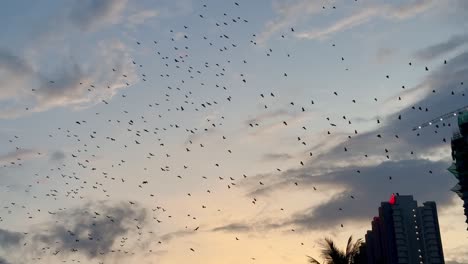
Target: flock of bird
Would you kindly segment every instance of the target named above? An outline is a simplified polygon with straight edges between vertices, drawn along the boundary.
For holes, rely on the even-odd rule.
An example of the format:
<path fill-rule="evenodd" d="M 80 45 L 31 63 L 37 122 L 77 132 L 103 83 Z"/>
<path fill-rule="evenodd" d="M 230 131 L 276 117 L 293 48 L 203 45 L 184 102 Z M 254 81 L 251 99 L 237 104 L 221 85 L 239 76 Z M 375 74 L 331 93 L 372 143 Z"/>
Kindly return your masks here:
<path fill-rule="evenodd" d="M 188 232 L 202 232 L 204 220 L 190 212 L 176 213 L 161 203 L 160 195 L 152 190 L 161 180 L 172 184 L 199 185 L 194 189 L 205 188 L 208 195 L 221 195 L 251 178 L 247 171 L 238 177 L 224 176 L 223 159 L 235 159 L 236 147 L 227 132 L 212 140 L 213 132 L 226 131 L 230 121 L 227 113 L 221 113 L 229 103 L 235 108 L 243 107 L 242 99 L 233 95 L 233 91 L 249 84 L 249 72 L 236 73 L 234 88 L 227 84 L 235 73 L 229 72 L 231 63 L 250 64 L 249 58 L 233 58 L 231 51 L 241 48 L 265 49 L 265 57 L 282 56 L 284 60 L 291 60 L 297 55 L 292 51 L 281 53 L 257 43 L 257 34 L 250 34 L 248 43 L 238 42 L 231 33 L 234 28 L 246 31 L 250 26 L 249 18 L 241 16 L 237 8 L 249 1 L 242 3 L 234 2 L 218 17 L 210 17 L 206 11 L 196 15 L 202 24 L 213 23 L 220 30 L 217 39 L 209 35 L 193 35 L 191 25 L 177 25 L 168 30 L 171 37 L 150 42 L 139 40 L 132 44 L 137 51 L 151 50 L 155 60 L 163 71 L 154 73 L 136 57 L 127 64 L 139 77 L 132 78 L 131 72 L 121 72 L 118 67 L 108 69 L 109 74 L 123 79 L 121 92 L 113 98 L 100 99 L 99 111 L 90 116 L 60 124 L 43 139 L 47 143 L 62 142 L 71 147 L 64 152 L 64 158 L 58 161 L 62 164 L 43 170 L 38 168 L 33 182 L 23 184 L 31 199 L 42 199 L 46 201 L 78 204 L 95 200 L 111 200 L 128 191 L 126 205 L 134 210 L 152 203 L 150 225 L 137 216 L 132 222 L 129 234 L 122 234 L 110 248 L 98 246 L 106 239 L 107 225 L 119 228 L 121 222 L 107 206 L 81 212 L 84 223 L 90 225 L 87 232 L 79 232 L 75 229 L 64 231 L 69 238 L 41 246 L 33 260 L 37 263 L 43 263 L 52 256 L 64 262 L 83 262 L 79 254 L 90 255 L 88 245 L 95 247 L 98 263 L 104 263 L 99 256 L 117 253 L 128 255 L 138 254 L 127 243 L 129 235 L 137 234 L 137 240 L 148 234 L 154 238 L 160 248 L 167 242 L 157 237 L 152 227 L 180 219 L 186 219 L 184 227 Z M 202 176 L 200 180 L 193 180 L 190 163 L 178 158 L 171 148 L 178 145 L 173 142 L 174 138 L 184 146 L 178 150 L 195 158 L 211 148 L 214 142 L 221 142 L 219 146 L 225 150 L 224 154 L 216 153 L 217 159 L 201 167 L 220 168 L 216 175 Z M 4 206 L 0 214 L 0 224 L 12 215 L 24 213 L 29 222 L 47 217 L 66 222 L 58 215 L 65 215 L 69 208 L 51 208 L 43 203 L 44 208 L 33 208 L 26 203 L 20 204 L 12 200 L 2 202 Z M 158 101 L 141 106 L 142 112 L 135 110 L 125 89 L 135 85 L 154 86 L 170 81 L 174 85 L 163 88 Z M 344 136 L 349 139 L 360 134 L 351 112 L 325 118 L 330 127 L 323 132 L 331 136 L 335 127 L 344 126 L 352 127 L 353 132 Z M 312 146 L 314 142 L 306 140 L 303 135 L 310 128 L 305 124 L 292 124 L 285 119 L 278 124 L 289 131 L 301 150 Z M 175 112 L 187 115 L 195 113 L 209 114 L 215 111 L 220 113 L 218 117 L 206 118 L 205 123 L 190 127 L 186 118 L 171 120 L 164 126 L 166 116 Z M 193 38 L 203 41 L 205 48 L 221 61 L 206 61 L 197 66 L 191 58 L 200 55 L 190 45 Z M 261 111 L 270 111 L 281 94 L 273 90 L 264 90 L 257 93 L 256 103 L 262 104 Z M 294 113 L 302 113 L 321 104 L 312 97 L 306 106 L 292 101 L 288 105 Z M 0 165 L 7 171 L 14 171 L 29 163 L 18 156 Z M 18 134 L 9 138 L 5 145 L 19 153 L 25 150 L 22 144 L 22 136 Z M 222 208 L 212 208 L 204 202 L 198 201 L 198 208 L 209 211 L 206 216 L 229 210 L 229 206 Z M 92 96 L 99 89 L 109 89 L 112 87 L 99 87 L 95 84 L 82 82 L 80 86 Z M 261 129 L 263 125 L 260 120 L 251 119 L 243 129 L 252 130 Z M 302 159 L 295 161 L 298 167 L 307 165 L 308 159 L 316 155 L 313 150 L 308 150 Z M 156 167 L 146 166 L 129 172 L 128 168 L 142 163 L 137 160 L 150 160 L 152 165 L 161 164 Z M 364 101 L 380 102 L 378 97 L 366 98 L 347 98 L 352 105 Z M 24 231 L 24 246 L 31 246 L 38 239 Z M 281 40 L 295 34 L 295 27 L 290 27 L 281 34 Z M 382 154 L 386 159 L 391 160 L 391 150 L 384 148 Z M 413 110 L 427 112 L 428 107 L 414 106 Z M 338 65 L 346 60 L 345 56 L 337 56 L 336 61 Z M 271 170 L 282 173 L 288 169 L 279 166 Z M 258 180 L 258 189 L 269 184 L 263 180 Z M 291 78 L 291 74 L 286 69 L 282 74 L 282 78 Z M 64 252 L 60 243 L 70 245 L 69 252 Z M 185 249 L 193 254 L 197 253 L 197 248 L 193 246 Z M 258 197 L 251 197 L 250 202 L 254 207 L 258 202 Z M 329 95 L 340 97 L 340 90 L 334 90 Z M 199 4 L 202 11 L 210 8 L 209 4 Z M 337 10 L 338 6 L 323 6 L 323 9 Z M 207 190 L 204 181 L 215 181 Z M 208 87 L 209 79 L 215 79 L 214 87 Z M 243 240 L 241 234 L 235 234 L 232 239 Z M 344 146 L 342 152 L 353 152 L 348 146 Z M 146 196 L 145 201 L 138 201 L 137 195 Z M 48 86 L 58 85 L 55 80 L 50 80 Z M 36 152 L 35 156 L 42 157 L 48 153 Z M 380 139 L 387 135 L 378 133 L 374 136 Z M 191 191 L 185 194 L 191 199 L 195 196 Z M 348 199 L 359 200 L 359 196 L 351 195 Z M 330 43 L 331 48 L 336 49 L 339 43 Z M 391 79 L 391 75 L 383 75 L 382 80 Z M 114 115 L 105 109 L 113 106 Z M 311 191 L 319 192 L 320 188 L 315 185 Z M 40 89 L 32 89 L 32 93 L 42 93 Z M 291 185 L 298 186 L 300 182 L 292 180 Z M 259 256 L 248 256 L 252 262 Z M 378 118 L 374 121 L 378 125 L 383 122 Z M 147 252 L 153 252 L 159 249 L 152 247 Z M 423 66 L 424 71 L 430 71 L 429 66 Z M 101 160 L 106 156 L 107 167 Z M 415 67 L 412 62 L 408 62 L 408 67 Z M 399 114 L 398 121 L 406 118 Z M 440 125 L 450 127 L 450 123 L 444 123 Z M 122 112 L 115 115 L 115 108 Z M 394 134 L 394 138 L 399 139 L 400 135 Z M 445 59 L 442 64 L 451 63 Z M 361 158 L 369 158 L 368 153 Z M 350 71 L 349 66 L 342 70 Z M 177 36 L 180 31 L 187 32 Z M 337 213 L 344 208 L 337 208 Z M 398 101 L 405 100 L 399 96 Z M 213 96 L 209 95 L 214 88 Z"/>

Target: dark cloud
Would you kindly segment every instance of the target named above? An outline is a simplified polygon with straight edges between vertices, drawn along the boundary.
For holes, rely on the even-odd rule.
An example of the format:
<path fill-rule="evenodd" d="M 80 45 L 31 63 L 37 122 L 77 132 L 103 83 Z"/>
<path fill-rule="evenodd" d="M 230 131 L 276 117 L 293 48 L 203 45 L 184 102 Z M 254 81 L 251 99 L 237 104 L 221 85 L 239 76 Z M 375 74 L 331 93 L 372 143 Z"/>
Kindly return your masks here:
<path fill-rule="evenodd" d="M 8 261 L 4 258 L 0 256 L 0 264 L 10 264 L 12 263 Z"/>
<path fill-rule="evenodd" d="M 195 234 L 197 232 L 193 230 L 183 229 L 185 230 L 180 230 L 168 233 L 165 234 L 160 237 L 162 241 L 169 242 L 174 239 L 181 237 L 183 237 Z"/>
<path fill-rule="evenodd" d="M 292 158 L 293 157 L 289 154 L 285 153 L 268 153 L 263 156 L 263 160 L 268 161 L 283 160 L 287 160 Z"/>
<path fill-rule="evenodd" d="M 415 54 L 416 58 L 426 61 L 427 60 L 431 60 L 443 56 L 468 43 L 468 34 L 462 34 L 458 35 L 455 35 L 450 38 L 447 41 L 435 44 L 420 50 Z"/>
<path fill-rule="evenodd" d="M 103 203 L 97 204 L 88 204 L 84 206 L 67 210 L 67 211 L 59 213 L 55 216 L 56 222 L 46 226 L 45 231 L 39 231 L 33 237 L 34 244 L 42 244 L 55 245 L 56 250 L 63 252 L 70 252 L 74 249 L 91 259 L 100 256 L 100 252 L 106 254 L 111 250 L 115 243 L 124 236 L 137 234 L 145 227 L 146 221 L 146 210 L 136 205 L 132 206 L 126 203 L 110 205 Z"/>
<path fill-rule="evenodd" d="M 391 16 L 400 19 L 407 19 L 424 12 L 429 9 L 435 6 L 436 1 L 430 0 L 412 0 L 410 1 L 406 1 L 402 4 L 395 6 L 391 9 L 390 8 L 391 14 Z"/>
<path fill-rule="evenodd" d="M 251 230 L 251 226 L 250 226 L 246 224 L 237 223 L 233 223 L 231 224 L 230 224 L 214 228 L 214 229 L 211 230 L 217 232 L 219 231 L 226 232 L 246 232 Z"/>
<path fill-rule="evenodd" d="M 21 241 L 23 238 L 23 234 L 19 233 L 20 232 L 15 232 L 2 229 L 0 229 L 0 249 L 6 249 L 10 247 L 13 247 L 18 246 L 18 245 Z M 0 262 L 1 264 L 1 260 L 0 258 Z"/>
<path fill-rule="evenodd" d="M 53 161 L 60 161 L 66 158 L 66 156 L 64 152 L 59 150 L 58 151 L 54 151 L 50 156 L 50 160 Z"/>
<path fill-rule="evenodd" d="M 378 215 L 378 207 L 381 201 L 387 200 L 391 193 L 409 194 L 414 196 L 419 202 L 428 201 L 436 201 L 439 207 L 451 204 L 455 195 L 448 190 L 455 184 L 446 169 L 449 165 L 445 162 L 432 162 L 428 160 L 404 160 L 396 162 L 392 161 L 382 163 L 376 166 L 366 168 L 360 173 L 352 173 L 357 169 L 363 169 L 358 167 L 353 168 L 349 167 L 343 170 L 317 176 L 301 174 L 294 177 L 302 180 L 301 185 L 330 186 L 339 186 L 345 189 L 325 203 L 294 216 L 283 225 L 292 225 L 309 230 L 316 229 L 333 228 L 352 220 L 370 221 L 374 215 Z"/>
<path fill-rule="evenodd" d="M 326 202 L 296 215 L 273 226 L 295 225 L 300 229 L 334 228 L 338 224 L 353 220 L 371 219 L 376 214 L 380 201 L 386 200 L 391 193 L 413 194 L 418 201 L 433 200 L 441 207 L 450 204 L 455 195 L 449 190 L 455 184 L 455 180 L 446 170 L 450 165 L 450 139 L 456 126 L 456 119 L 445 120 L 445 127 L 440 123 L 438 129 L 434 126 L 415 131 L 411 129 L 426 121 L 465 105 L 467 101 L 463 94 L 466 89 L 461 84 L 468 75 L 468 53 L 466 52 L 454 58 L 440 68 L 432 71 L 426 80 L 409 91 L 400 94 L 404 101 L 414 101 L 414 105 L 408 104 L 400 110 L 381 118 L 381 123 L 376 129 L 356 135 L 352 134 L 352 138 L 337 144 L 320 153 L 299 169 L 292 169 L 280 174 L 260 175 L 256 177 L 264 179 L 268 176 L 270 184 L 265 184 L 265 188 L 258 188 L 258 181 L 253 176 L 249 185 L 254 187 L 251 196 L 265 195 L 276 190 L 288 189 L 296 182 L 305 189 L 315 185 L 320 191 L 335 190 L 343 190 Z M 389 105 L 402 103 L 395 97 L 385 104 Z M 320 139 L 322 143 L 333 138 L 329 137 Z M 350 199 L 350 194 L 356 198 Z"/>

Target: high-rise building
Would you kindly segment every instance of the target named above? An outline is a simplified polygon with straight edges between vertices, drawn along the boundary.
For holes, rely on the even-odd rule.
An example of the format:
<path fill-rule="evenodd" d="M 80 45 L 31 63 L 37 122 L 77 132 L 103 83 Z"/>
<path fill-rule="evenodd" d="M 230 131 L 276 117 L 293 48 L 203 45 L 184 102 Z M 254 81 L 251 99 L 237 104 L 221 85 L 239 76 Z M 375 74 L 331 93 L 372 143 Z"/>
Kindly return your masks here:
<path fill-rule="evenodd" d="M 392 195 L 391 199 L 387 202 L 382 202 L 379 211 L 379 216 L 374 218 L 372 222 L 372 230 L 369 230 L 365 236 L 365 253 L 368 264 L 436 264 L 444 263 L 443 251 L 441 240 L 436 206 L 435 202 L 425 202 L 422 206 L 418 206 L 416 202 L 411 195 Z"/>
<path fill-rule="evenodd" d="M 452 151 L 452 158 L 455 162 L 447 169 L 457 178 L 458 182 L 452 189 L 463 201 L 464 213 L 466 217 L 466 222 L 468 225 L 468 111 L 463 113 L 459 114 L 458 119 L 459 132 L 454 133 L 451 143 Z"/>

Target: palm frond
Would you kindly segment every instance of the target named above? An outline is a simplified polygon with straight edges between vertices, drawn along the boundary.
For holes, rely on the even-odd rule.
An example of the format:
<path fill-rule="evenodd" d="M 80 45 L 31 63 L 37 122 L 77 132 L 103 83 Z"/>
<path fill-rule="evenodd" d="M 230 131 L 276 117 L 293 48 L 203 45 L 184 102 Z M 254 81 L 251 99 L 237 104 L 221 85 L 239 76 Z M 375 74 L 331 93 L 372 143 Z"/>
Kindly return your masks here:
<path fill-rule="evenodd" d="M 347 242 L 346 248 L 345 252 L 339 249 L 331 238 L 326 237 L 321 243 L 321 255 L 324 260 L 323 264 L 354 264 L 354 259 L 359 252 L 360 247 L 363 243 L 362 239 L 358 239 L 354 242 L 352 236 L 350 236 Z M 312 264 L 321 264 L 315 258 L 308 256 L 308 262 Z"/>
<path fill-rule="evenodd" d="M 357 239 L 354 243 L 351 235 L 348 240 L 347 246 L 346 249 L 346 256 L 348 263 L 353 263 L 354 261 L 355 256 L 359 253 L 360 247 L 362 243 L 362 239 Z"/>
<path fill-rule="evenodd" d="M 347 243 L 346 250 L 345 254 L 346 252 L 346 256 L 349 256 L 351 253 L 353 246 L 353 240 L 352 235 L 351 235 L 348 240 Z"/>
<path fill-rule="evenodd" d="M 344 260 L 346 259 L 345 253 L 340 250 L 335 244 L 333 240 L 329 238 L 325 238 L 325 242 L 322 251 L 322 257 L 328 262 L 326 263 L 342 264 L 340 263 L 346 264 Z"/>
<path fill-rule="evenodd" d="M 312 264 L 322 264 L 314 258 L 310 256 L 307 255 L 308 259 L 308 262 Z"/>
<path fill-rule="evenodd" d="M 355 241 L 351 251 L 350 258 L 352 262 L 356 256 L 360 252 L 360 248 L 363 242 L 363 240 L 361 239 L 359 239 Z"/>

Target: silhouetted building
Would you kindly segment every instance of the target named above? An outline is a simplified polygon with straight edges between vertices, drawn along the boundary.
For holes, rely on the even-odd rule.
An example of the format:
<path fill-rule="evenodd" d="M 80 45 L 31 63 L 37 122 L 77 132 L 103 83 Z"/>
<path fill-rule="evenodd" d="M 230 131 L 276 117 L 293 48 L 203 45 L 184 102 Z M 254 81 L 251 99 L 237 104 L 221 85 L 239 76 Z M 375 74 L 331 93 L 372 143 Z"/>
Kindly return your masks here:
<path fill-rule="evenodd" d="M 452 151 L 452 158 L 455 162 L 447 169 L 458 179 L 458 184 L 451 189 L 463 200 L 464 213 L 466 217 L 466 222 L 468 225 L 468 112 L 464 112 L 458 116 L 458 120 L 459 132 L 454 133 L 451 143 Z"/>
<path fill-rule="evenodd" d="M 379 208 L 379 216 L 374 218 L 372 222 L 372 230 L 369 230 L 365 236 L 365 253 L 367 260 L 358 263 L 379 264 L 436 264 L 445 263 L 444 260 L 436 206 L 435 202 L 426 202 L 421 206 L 418 207 L 417 202 L 409 195 L 392 195 L 390 202 L 382 202 Z"/>

